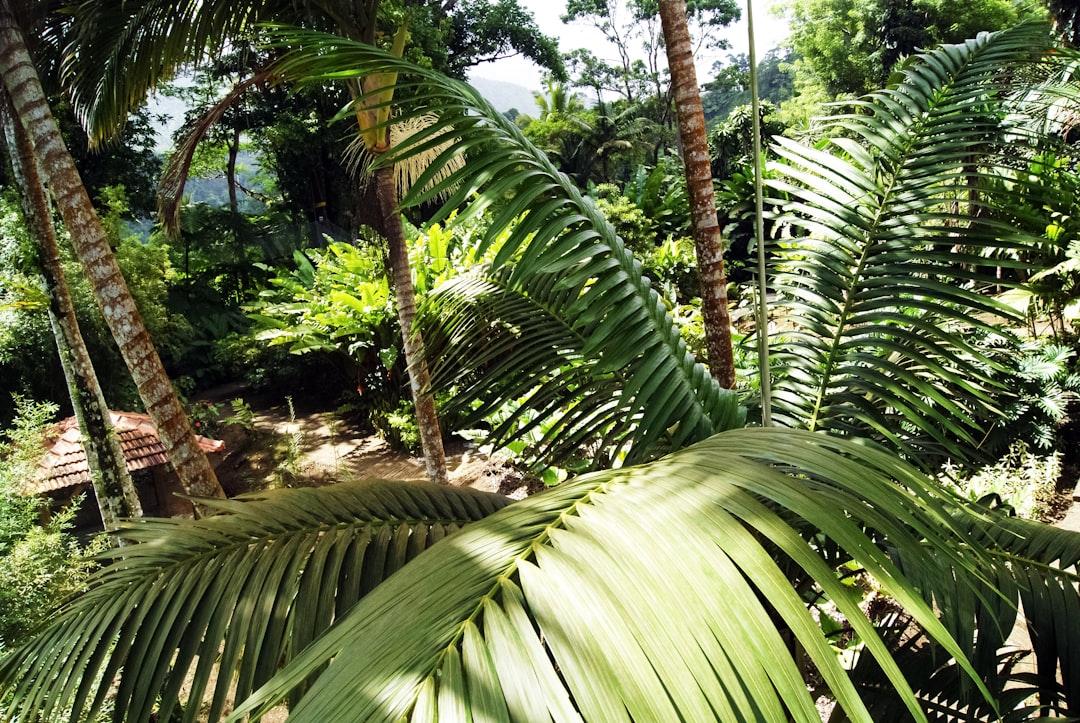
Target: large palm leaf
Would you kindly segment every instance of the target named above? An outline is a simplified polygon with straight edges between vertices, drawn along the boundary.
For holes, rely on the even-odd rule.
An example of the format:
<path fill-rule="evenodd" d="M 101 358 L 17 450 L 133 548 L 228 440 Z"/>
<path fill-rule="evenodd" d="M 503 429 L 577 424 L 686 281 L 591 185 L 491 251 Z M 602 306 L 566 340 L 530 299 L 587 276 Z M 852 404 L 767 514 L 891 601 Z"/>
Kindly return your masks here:
<path fill-rule="evenodd" d="M 873 540 L 878 533 L 927 570 L 948 570 L 937 555 L 955 564 L 950 586 L 978 586 L 967 570 L 978 563 L 979 553 L 966 548 L 932 483 L 880 450 L 803 431 L 748 429 L 725 433 L 659 461 L 626 470 L 588 475 L 507 508 L 440 544 L 379 587 L 240 710 L 272 704 L 332 660 L 289 717 L 296 721 L 430 719 L 555 720 L 819 720 L 785 631 L 794 637 L 852 720 L 870 720 L 857 692 L 775 556 L 811 577 L 851 620 L 917 720 L 922 716 L 912 694 L 837 570 L 805 537 L 807 526 L 835 541 L 901 602 L 965 666 L 965 660 L 915 588 L 906 583 Z"/>
<path fill-rule="evenodd" d="M 994 376 L 1004 368 L 977 338 L 1000 333 L 992 324 L 999 319 L 1013 320 L 1013 311 L 981 292 L 1002 282 L 984 259 L 984 252 L 1021 247 L 1030 240 L 1008 225 L 994 221 L 994 210 L 1016 199 L 1020 184 L 979 184 L 980 178 L 1008 172 L 1009 158 L 1035 139 L 1008 102 L 1010 83 L 1019 68 L 1036 66 L 1050 46 L 1046 26 L 1035 24 L 991 34 L 923 54 L 907 66 L 899 83 L 856 102 L 852 112 L 832 120 L 825 130 L 835 136 L 819 148 L 781 139 L 774 148 L 783 161 L 776 164 L 773 187 L 790 195 L 785 218 L 801 235 L 776 243 L 775 285 L 791 328 L 778 334 L 771 350 L 778 375 L 774 392 L 777 419 L 787 425 L 874 436 L 926 460 L 944 454 L 967 460 L 976 455 L 986 426 L 1000 417 L 1000 399 L 1009 393 Z"/>
<path fill-rule="evenodd" d="M 648 465 L 588 475 L 500 510 L 431 546 L 441 532 L 492 511 L 502 501 L 430 485 L 382 485 L 290 491 L 262 501 L 228 503 L 231 514 L 208 520 L 147 523 L 131 530 L 133 540 L 95 580 L 90 592 L 69 604 L 39 637 L 0 662 L 0 698 L 15 693 L 9 714 L 31 721 L 72 705 L 78 711 L 102 678 L 120 674 L 116 720 L 142 720 L 158 692 L 167 706 L 190 670 L 196 699 L 217 670 L 214 698 L 223 700 L 234 683 L 242 696 L 281 661 L 294 660 L 241 710 L 301 695 L 290 719 L 321 721 L 451 718 L 511 720 L 786 720 L 815 721 L 819 718 L 794 649 L 801 649 L 852 720 L 870 720 L 857 690 L 791 582 L 792 569 L 809 580 L 851 621 L 913 717 L 920 718 L 918 702 L 847 585 L 848 559 L 869 572 L 964 671 L 967 657 L 894 561 L 919 570 L 923 588 L 982 590 L 978 570 L 989 562 L 950 514 L 954 499 L 910 467 L 877 448 L 790 429 L 748 429 L 728 432 Z M 338 622 L 303 652 L 295 653 L 332 617 Z M 971 615 L 979 597 L 968 595 L 967 609 L 944 614 Z M 967 513 L 962 522 L 988 526 L 990 520 Z M 394 575 L 385 574 L 430 545 Z M 184 712 L 191 721 L 198 707 L 192 699 Z"/>
<path fill-rule="evenodd" d="M 1071 531 L 987 510 L 993 524 L 962 513 L 955 518 L 971 543 L 986 553 L 985 581 L 973 587 L 940 585 L 952 575 L 937 568 L 928 571 L 923 561 L 898 562 L 906 577 L 944 612 L 942 620 L 993 693 L 997 710 L 965 680 L 966 675 L 934 641 L 925 638 L 907 615 L 895 615 L 884 631 L 898 665 L 911 673 L 909 679 L 924 708 L 942 720 L 993 720 L 1000 714 L 1008 721 L 1026 720 L 1048 710 L 1064 717 L 1080 709 L 1080 630 L 1069 622 L 1080 617 L 1080 598 L 1075 587 L 1080 580 L 1080 536 Z M 857 658 L 851 674 L 871 709 L 875 722 L 907 721 L 899 699 L 882 678 L 882 671 L 870 655 Z M 1018 609 L 1023 611 L 1023 627 L 1031 638 L 1032 650 L 1005 645 L 1017 625 Z"/>
<path fill-rule="evenodd" d="M 183 719 L 196 720 L 205 693 L 211 721 L 219 718 L 233 696 L 245 697 L 329 626 L 331 622 L 392 573 L 440 539 L 506 505 L 509 499 L 467 489 L 423 486 L 397 482 L 372 482 L 263 493 L 257 502 L 212 500 L 206 503 L 226 513 L 198 521 L 145 519 L 129 522 L 117 532 L 130 544 L 107 554 L 108 564 L 91 580 L 88 591 L 62 608 L 53 623 L 28 647 L 13 652 L 0 662 L 0 718 L 47 719 L 60 711 L 93 712 L 112 696 L 118 717 L 134 721 L 148 720 L 160 697 L 162 718 L 167 719 L 189 675 L 193 681 Z M 5 690 L 18 701 L 4 711 Z M 210 679 L 220 684 L 207 691 Z"/>
<path fill-rule="evenodd" d="M 401 202 L 406 207 L 449 196 L 433 220 L 437 222 L 459 208 L 459 222 L 491 211 L 480 253 L 498 239 L 502 245 L 491 262 L 491 282 L 505 290 L 494 313 L 513 313 L 524 298 L 559 315 L 561 321 L 537 332 L 540 336 L 525 340 L 520 333 L 494 333 L 491 324 L 457 325 L 453 345 L 486 348 L 484 360 L 470 360 L 468 368 L 431 361 L 443 373 L 434 386 L 451 384 L 463 372 L 474 375 L 493 369 L 505 375 L 504 365 L 488 365 L 485 360 L 512 356 L 523 364 L 515 374 L 534 383 L 500 385 L 494 374 L 464 389 L 456 402 L 463 407 L 478 399 L 489 409 L 507 402 L 522 402 L 518 415 L 560 416 L 559 426 L 576 440 L 622 443 L 629 460 L 648 459 L 664 444 L 676 448 L 742 424 L 744 415 L 733 392 L 721 389 L 687 350 L 662 299 L 643 277 L 641 267 L 594 205 L 510 122 L 469 86 L 367 46 L 320 33 L 281 30 L 278 41 L 293 49 L 278 66 L 283 76 L 321 82 L 388 72 L 398 73 L 398 88 L 405 88 L 398 119 L 430 115 L 432 124 L 374 162 L 390 165 L 449 142 Z M 467 166 L 437 181 L 445 165 L 465 153 Z M 608 389 L 609 397 L 591 394 L 583 372 Z M 519 353 L 523 343 L 549 352 L 532 357 Z M 552 364 L 551 352 L 567 351 L 564 365 Z M 455 297 L 447 290 L 448 303 L 463 304 L 478 298 Z M 622 379 L 620 386 L 603 382 L 614 375 Z M 565 346 L 566 334 L 575 339 L 576 346 Z M 502 330 L 515 326 L 503 321 Z"/>

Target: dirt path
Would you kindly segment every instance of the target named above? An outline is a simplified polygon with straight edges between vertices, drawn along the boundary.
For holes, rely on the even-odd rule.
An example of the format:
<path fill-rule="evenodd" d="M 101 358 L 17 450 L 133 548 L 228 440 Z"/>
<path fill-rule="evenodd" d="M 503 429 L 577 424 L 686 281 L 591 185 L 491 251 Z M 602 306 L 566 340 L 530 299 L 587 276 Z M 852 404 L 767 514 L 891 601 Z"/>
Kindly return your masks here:
<path fill-rule="evenodd" d="M 221 483 L 230 496 L 271 486 L 314 486 L 352 479 L 424 480 L 425 472 L 422 459 L 393 449 L 378 435 L 341 421 L 333 412 L 290 407 L 286 401 L 269 402 L 253 396 L 250 403 L 254 416 L 254 430 L 246 430 L 236 425 L 223 426 L 221 437 L 226 441 L 226 452 L 216 466 Z M 447 464 L 451 484 L 476 488 L 520 499 L 535 490 L 539 485 L 527 483 L 522 474 L 504 459 L 485 455 L 463 439 L 454 438 L 447 442 Z M 235 389 L 225 388 L 206 395 L 207 399 L 218 402 L 238 396 Z M 227 400 L 222 408 L 228 410 Z"/>

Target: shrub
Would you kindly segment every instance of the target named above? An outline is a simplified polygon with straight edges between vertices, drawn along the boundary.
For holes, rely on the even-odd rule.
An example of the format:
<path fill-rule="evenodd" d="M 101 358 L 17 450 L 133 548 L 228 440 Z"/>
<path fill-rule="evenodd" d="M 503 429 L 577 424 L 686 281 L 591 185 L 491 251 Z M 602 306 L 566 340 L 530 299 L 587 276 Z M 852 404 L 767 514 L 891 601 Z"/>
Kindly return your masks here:
<path fill-rule="evenodd" d="M 1061 472 L 1061 462 L 1059 453 L 1039 453 L 1031 450 L 1026 443 L 1020 441 L 1013 444 L 1005 455 L 995 463 L 984 467 L 972 474 L 953 479 L 954 483 L 962 494 L 972 500 L 990 500 L 1008 507 L 1020 517 L 1039 520 L 1045 517 L 1055 496 L 1057 482 Z"/>
<path fill-rule="evenodd" d="M 0 650 L 18 645 L 45 619 L 47 614 L 56 604 L 82 588 L 94 564 L 89 557 L 102 543 L 84 547 L 67 531 L 75 510 L 74 506 L 40 526 L 38 520 L 43 504 L 41 498 L 20 495 L 20 486 L 33 475 L 42 451 L 42 431 L 46 423 L 55 413 L 56 405 L 16 398 L 17 418 L 5 435 L 8 441 L 0 445 Z"/>

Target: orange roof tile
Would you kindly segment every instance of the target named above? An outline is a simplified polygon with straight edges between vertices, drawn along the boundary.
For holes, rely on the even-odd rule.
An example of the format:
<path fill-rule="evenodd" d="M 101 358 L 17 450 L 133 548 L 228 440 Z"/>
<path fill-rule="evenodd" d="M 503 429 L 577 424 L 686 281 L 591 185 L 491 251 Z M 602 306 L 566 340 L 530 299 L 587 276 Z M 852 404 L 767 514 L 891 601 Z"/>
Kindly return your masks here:
<path fill-rule="evenodd" d="M 75 417 L 70 417 L 56 424 L 47 436 L 47 440 L 51 445 L 39 465 L 38 472 L 30 487 L 30 493 L 38 494 L 66 488 L 90 481 L 90 473 L 81 441 L 81 435 Z M 165 451 L 150 417 L 144 414 L 110 411 L 110 417 L 119 437 L 128 470 L 132 471 L 164 464 L 168 461 Z M 218 452 L 224 449 L 224 442 L 196 435 L 200 448 L 207 453 Z"/>

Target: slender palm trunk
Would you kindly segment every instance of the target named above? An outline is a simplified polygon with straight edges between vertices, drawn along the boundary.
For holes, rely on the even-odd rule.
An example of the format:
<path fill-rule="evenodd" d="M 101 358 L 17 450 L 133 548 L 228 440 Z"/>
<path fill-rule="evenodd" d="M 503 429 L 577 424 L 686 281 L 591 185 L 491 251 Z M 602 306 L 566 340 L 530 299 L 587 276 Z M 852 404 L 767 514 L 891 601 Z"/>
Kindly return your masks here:
<path fill-rule="evenodd" d="M 0 0 L 0 75 L 14 104 L 16 120 L 24 125 L 43 173 L 55 199 L 77 255 L 89 280 L 96 299 L 184 489 L 194 496 L 223 497 L 224 493 L 205 455 L 199 447 L 186 415 L 174 391 L 118 267 L 110 246 L 50 110 L 20 29 L 11 9 L 10 0 Z M 196 505 L 197 513 L 207 511 L 200 505 Z"/>
<path fill-rule="evenodd" d="M 238 204 L 236 168 L 240 142 L 240 131 L 234 128 L 232 136 L 227 143 L 228 152 L 227 169 L 226 173 L 230 212 L 235 216 L 239 213 Z"/>
<path fill-rule="evenodd" d="M 728 307 L 727 282 L 723 259 L 723 248 L 717 216 L 704 118 L 692 52 L 692 46 L 687 23 L 687 9 L 685 0 L 659 0 L 659 10 L 668 58 L 689 195 L 693 236 L 699 269 L 706 350 L 710 372 L 724 388 L 734 388 L 736 382 L 731 337 L 731 325 Z"/>
<path fill-rule="evenodd" d="M 413 328 L 416 311 L 415 296 L 402 221 L 397 209 L 397 193 L 393 167 L 383 167 L 375 171 L 374 178 L 383 234 L 388 243 L 390 264 L 404 347 L 427 475 L 433 481 L 440 484 L 448 484 L 445 456 L 433 395 L 429 392 L 430 374 L 424 356 L 423 341 L 419 331 Z"/>
<path fill-rule="evenodd" d="M 28 138 L 14 118 L 14 112 L 7 94 L 0 91 L 0 111 L 3 132 L 28 226 L 36 243 L 50 301 L 49 316 L 75 415 L 82 433 L 82 441 L 99 510 L 105 530 L 114 530 L 120 518 L 142 516 L 141 507 L 116 433 L 111 423 L 103 394 L 78 325 L 70 292 L 63 273 L 54 229 L 51 222 L 47 197 Z"/>

